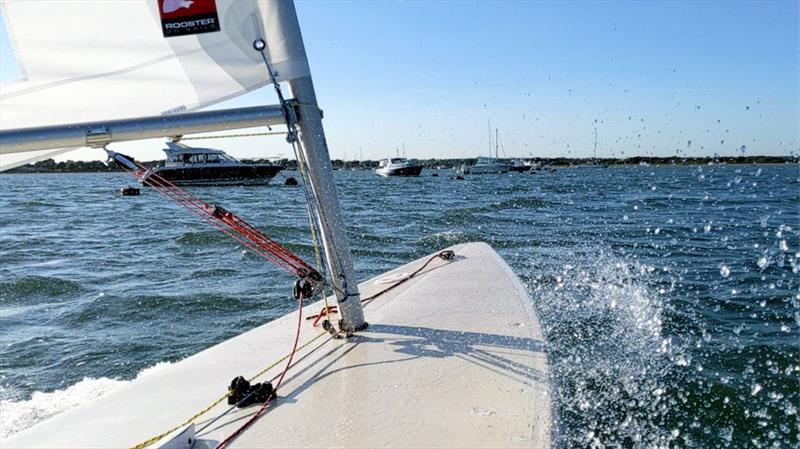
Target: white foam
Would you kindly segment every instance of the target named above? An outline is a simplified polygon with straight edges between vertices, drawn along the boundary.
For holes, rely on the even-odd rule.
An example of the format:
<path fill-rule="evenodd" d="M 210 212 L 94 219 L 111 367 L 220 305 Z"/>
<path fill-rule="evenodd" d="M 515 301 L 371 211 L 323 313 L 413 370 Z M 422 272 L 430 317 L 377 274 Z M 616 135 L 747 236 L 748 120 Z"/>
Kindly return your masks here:
<path fill-rule="evenodd" d="M 555 383 L 555 403 L 559 414 L 569 419 L 555 437 L 558 446 L 571 447 L 576 446 L 601 447 L 670 447 L 680 436 L 660 426 L 664 416 L 673 406 L 672 384 L 666 375 L 686 357 L 682 345 L 663 335 L 663 317 L 669 289 L 656 286 L 652 278 L 657 268 L 598 250 L 580 258 L 568 253 L 569 264 L 540 266 L 534 261 L 532 266 L 537 274 L 529 285 L 547 335 L 552 355 L 551 368 Z M 629 446 L 631 441 L 637 441 L 637 445 Z"/>
<path fill-rule="evenodd" d="M 63 390 L 59 390 L 47 393 L 41 392 L 35 392 L 29 400 L 17 401 L 4 400 L 0 402 L 0 413 L 3 417 L 0 421 L 0 438 L 4 438 L 30 427 L 37 423 L 88 402 L 120 387 L 130 382 L 106 378 L 95 379 L 91 378 L 85 378 L 79 382 Z"/>
<path fill-rule="evenodd" d="M 8 437 L 54 416 L 87 403 L 131 383 L 130 381 L 106 378 L 92 378 L 86 377 L 77 383 L 64 389 L 51 392 L 34 392 L 30 399 L 18 401 L 10 400 L 0 400 L 0 439 Z M 144 369 L 137 375 L 137 379 L 151 374 L 158 371 L 171 364 L 167 362 L 162 362 Z"/>

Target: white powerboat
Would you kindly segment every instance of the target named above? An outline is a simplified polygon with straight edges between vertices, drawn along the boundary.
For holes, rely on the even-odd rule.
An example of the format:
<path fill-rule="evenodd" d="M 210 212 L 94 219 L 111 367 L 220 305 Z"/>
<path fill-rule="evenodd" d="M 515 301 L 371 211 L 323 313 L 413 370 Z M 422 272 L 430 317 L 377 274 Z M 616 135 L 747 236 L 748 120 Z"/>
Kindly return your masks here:
<path fill-rule="evenodd" d="M 404 158 L 392 158 L 390 159 L 384 159 L 380 161 L 378 167 L 375 171 L 377 175 L 385 177 L 396 176 L 402 176 L 406 177 L 411 176 L 419 176 L 424 166 L 415 163 Z"/>

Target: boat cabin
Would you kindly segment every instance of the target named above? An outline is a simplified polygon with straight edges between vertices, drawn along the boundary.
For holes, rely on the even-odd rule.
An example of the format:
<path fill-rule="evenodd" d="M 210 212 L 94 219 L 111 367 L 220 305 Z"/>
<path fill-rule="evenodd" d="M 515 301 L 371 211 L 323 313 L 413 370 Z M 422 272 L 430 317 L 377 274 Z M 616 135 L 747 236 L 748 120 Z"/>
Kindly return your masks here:
<path fill-rule="evenodd" d="M 498 163 L 498 160 L 495 158 L 481 156 L 477 158 L 476 165 L 490 165 Z"/>
<path fill-rule="evenodd" d="M 384 159 L 380 161 L 378 167 L 381 168 L 385 167 L 389 165 L 396 165 L 405 164 L 409 161 L 403 158 L 392 158 L 390 159 Z"/>
<path fill-rule="evenodd" d="M 190 147 L 186 145 L 176 142 L 167 142 L 168 148 L 164 149 L 167 156 L 165 166 L 205 164 L 240 164 L 240 162 L 223 151 L 216 149 Z"/>

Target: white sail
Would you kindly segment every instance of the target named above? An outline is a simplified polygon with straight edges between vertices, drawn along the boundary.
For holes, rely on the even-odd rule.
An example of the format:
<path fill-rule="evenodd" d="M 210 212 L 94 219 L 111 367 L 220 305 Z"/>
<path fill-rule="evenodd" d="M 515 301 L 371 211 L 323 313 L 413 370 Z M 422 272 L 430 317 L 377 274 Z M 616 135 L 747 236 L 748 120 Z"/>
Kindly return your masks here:
<path fill-rule="evenodd" d="M 23 80 L 0 86 L 0 130 L 179 113 L 198 109 L 245 93 L 271 82 L 261 53 L 254 48 L 254 41 L 263 40 L 266 44 L 265 54 L 279 82 L 310 75 L 299 30 L 280 18 L 289 10 L 294 14 L 294 4 L 285 1 L 245 0 L 145 0 L 48 1 L 2 0 L 2 11 Z M 0 154 L 0 171 L 65 152 L 65 148 L 25 154 L 13 153 Z M 197 34 L 178 35 L 188 30 Z M 176 35 L 164 37 L 174 31 Z"/>

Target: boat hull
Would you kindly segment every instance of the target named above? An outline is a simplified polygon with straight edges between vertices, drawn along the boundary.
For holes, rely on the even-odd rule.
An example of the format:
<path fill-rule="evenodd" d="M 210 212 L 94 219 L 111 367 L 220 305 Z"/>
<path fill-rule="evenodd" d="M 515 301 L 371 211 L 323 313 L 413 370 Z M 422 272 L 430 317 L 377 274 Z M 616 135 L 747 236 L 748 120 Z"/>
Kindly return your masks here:
<path fill-rule="evenodd" d="M 514 166 L 510 167 L 510 171 L 515 172 L 525 172 L 530 171 L 532 167 L 530 166 L 526 166 L 522 165 L 524 166 Z"/>
<path fill-rule="evenodd" d="M 380 176 L 387 177 L 396 176 L 403 177 L 407 177 L 420 176 L 423 166 L 408 166 L 410 167 L 392 168 L 380 168 L 375 170 L 376 174 Z"/>
<path fill-rule="evenodd" d="M 507 264 L 485 243 L 470 243 L 450 247 L 456 258 L 447 261 L 425 257 L 360 284 L 361 298 L 367 298 L 420 270 L 419 274 L 364 305 L 369 328 L 346 340 L 334 339 L 304 319 L 300 336 L 301 348 L 270 410 L 235 441 L 233 447 L 368 447 L 549 448 L 552 427 L 548 367 L 543 333 L 526 290 Z M 130 447 L 183 422 L 223 394 L 234 376 L 250 376 L 287 353 L 293 340 L 298 317 L 296 311 L 176 363 L 167 365 L 91 402 L 56 416 L 1 442 L 3 447 Z M 215 423 L 196 435 L 197 447 L 214 447 L 255 413 L 257 407 L 240 409 L 219 417 L 228 408 L 224 401 L 194 420 L 199 429 L 218 417 Z M 279 364 L 255 381 L 273 378 L 284 368 Z M 304 315 L 319 312 L 320 305 L 307 306 Z M 153 446 L 164 444 L 170 436 Z"/>
<path fill-rule="evenodd" d="M 152 175 L 157 174 L 175 185 L 260 185 L 267 184 L 283 167 L 275 165 L 254 164 L 250 165 L 244 164 L 242 165 L 211 165 L 199 167 L 160 167 L 153 170 L 152 174 L 148 175 L 140 181 L 144 185 L 149 185 Z"/>

